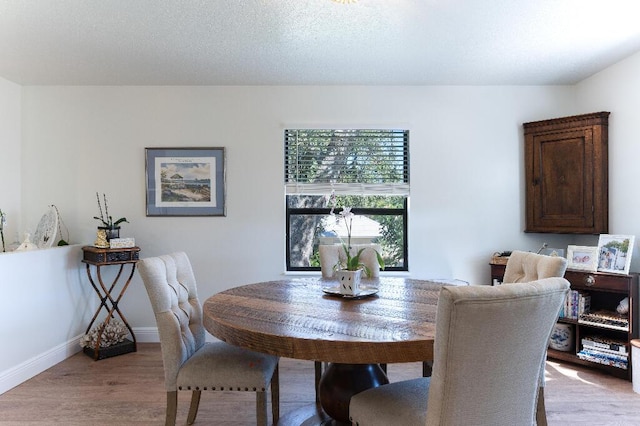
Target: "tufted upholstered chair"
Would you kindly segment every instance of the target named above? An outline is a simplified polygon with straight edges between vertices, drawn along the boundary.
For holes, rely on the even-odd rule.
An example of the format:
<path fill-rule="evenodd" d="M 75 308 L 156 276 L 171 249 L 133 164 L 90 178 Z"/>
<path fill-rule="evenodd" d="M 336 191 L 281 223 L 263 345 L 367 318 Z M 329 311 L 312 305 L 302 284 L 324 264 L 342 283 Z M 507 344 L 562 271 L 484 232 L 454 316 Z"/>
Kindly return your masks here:
<path fill-rule="evenodd" d="M 321 266 L 322 278 L 333 278 L 335 272 L 333 267 L 340 262 L 346 262 L 346 254 L 341 244 L 335 244 L 331 245 L 319 245 L 319 254 Z M 370 278 L 379 278 L 380 270 L 375 250 L 381 253 L 381 246 L 378 244 L 352 244 L 350 252 L 353 256 L 361 249 L 365 248 L 360 257 L 361 262 L 366 265 L 370 272 Z"/>
<path fill-rule="evenodd" d="M 527 252 L 517 251 L 513 251 L 509 257 L 505 269 L 503 283 L 511 283 L 528 282 L 544 278 L 555 277 L 563 277 L 567 267 L 567 259 L 557 256 L 550 256 Z"/>
<path fill-rule="evenodd" d="M 198 298 L 195 278 L 187 254 L 181 252 L 142 259 L 137 264 L 154 312 L 160 338 L 167 394 L 166 426 L 175 425 L 177 410 L 177 390 L 191 390 L 192 396 L 187 423 L 192 424 L 196 417 L 202 390 L 223 391 L 247 391 L 256 392 L 257 425 L 267 425 L 267 414 L 266 389 L 271 383 L 273 425 L 277 423 L 279 415 L 279 391 L 278 358 L 270 355 L 253 352 L 218 341 L 211 343 L 205 343 L 205 331 L 202 321 L 202 308 Z"/>
<path fill-rule="evenodd" d="M 527 252 L 517 251 L 513 251 L 508 260 L 505 269 L 503 284 L 526 282 L 552 277 L 563 277 L 567 267 L 567 259 L 557 256 L 550 256 Z M 538 426 L 547 426 L 546 411 L 544 397 L 546 356 L 541 365 L 539 381 L 539 389 L 538 402 L 536 416 Z"/>
<path fill-rule="evenodd" d="M 415 425 L 479 425 L 506 426 L 534 424 L 539 368 L 545 355 L 547 343 L 561 306 L 569 289 L 569 282 L 563 278 L 548 278 L 541 280 L 504 286 L 446 286 L 441 289 L 437 306 L 433 372 L 431 377 L 397 382 L 367 390 L 353 396 L 350 402 L 350 417 L 354 425 L 362 426 Z"/>

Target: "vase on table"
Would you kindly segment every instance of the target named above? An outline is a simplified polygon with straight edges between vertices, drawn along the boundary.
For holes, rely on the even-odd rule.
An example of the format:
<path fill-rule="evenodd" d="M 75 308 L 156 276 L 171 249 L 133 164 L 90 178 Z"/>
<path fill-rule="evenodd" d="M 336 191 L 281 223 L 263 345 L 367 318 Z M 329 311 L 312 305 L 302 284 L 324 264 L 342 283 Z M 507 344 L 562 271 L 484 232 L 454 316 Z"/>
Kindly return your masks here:
<path fill-rule="evenodd" d="M 337 279 L 340 286 L 340 292 L 345 295 L 357 295 L 359 292 L 362 271 L 363 270 L 359 269 L 354 271 L 344 270 L 338 270 L 335 275 Z"/>
<path fill-rule="evenodd" d="M 104 230 L 107 241 L 111 240 L 112 239 L 119 238 L 119 234 L 120 228 L 119 226 L 117 227 L 98 227 L 99 230 Z"/>

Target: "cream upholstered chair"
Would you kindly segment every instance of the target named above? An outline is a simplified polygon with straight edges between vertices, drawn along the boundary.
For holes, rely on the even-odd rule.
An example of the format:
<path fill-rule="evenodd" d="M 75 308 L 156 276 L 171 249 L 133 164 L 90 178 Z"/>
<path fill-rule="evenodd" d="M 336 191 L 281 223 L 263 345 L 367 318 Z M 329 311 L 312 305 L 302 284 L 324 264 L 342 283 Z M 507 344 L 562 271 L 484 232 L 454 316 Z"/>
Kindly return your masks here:
<path fill-rule="evenodd" d="M 177 390 L 191 390 L 192 396 L 187 423 L 192 424 L 196 417 L 202 390 L 223 391 L 247 391 L 256 392 L 257 425 L 267 425 L 267 406 L 266 389 L 271 383 L 273 425 L 277 423 L 279 415 L 279 392 L 278 357 L 254 352 L 218 341 L 211 343 L 205 343 L 205 331 L 202 321 L 202 308 L 198 298 L 195 278 L 187 254 L 181 252 L 142 259 L 136 264 L 148 293 L 157 322 L 164 368 L 167 397 L 166 425 L 175 425 L 177 409 Z"/>
<path fill-rule="evenodd" d="M 550 277 L 563 277 L 567 267 L 567 261 L 564 257 L 543 255 L 534 253 L 518 251 L 513 251 L 509 257 L 505 269 L 503 283 L 510 283 L 527 282 Z"/>
<path fill-rule="evenodd" d="M 503 284 L 526 282 L 552 277 L 563 277 L 567 267 L 567 259 L 557 256 L 550 256 L 527 252 L 517 251 L 513 251 L 508 260 L 505 269 Z M 536 415 L 538 426 L 546 426 L 547 424 L 545 403 L 544 396 L 546 356 L 540 368 L 538 405 Z"/>
<path fill-rule="evenodd" d="M 448 286 L 441 289 L 437 307 L 433 373 L 431 377 L 397 382 L 367 390 L 353 396 L 350 402 L 350 416 L 354 425 L 362 426 L 415 425 L 480 425 L 505 426 L 534 424 L 539 370 L 552 329 L 569 288 L 569 283 L 563 278 L 548 278 L 543 280 L 504 286 Z"/>
<path fill-rule="evenodd" d="M 330 245 L 319 245 L 319 254 L 321 266 L 322 278 L 332 278 L 335 272 L 334 267 L 340 262 L 346 262 L 346 254 L 342 244 L 334 244 Z M 380 273 L 380 268 L 377 257 L 376 252 L 381 253 L 381 246 L 378 244 L 352 244 L 349 252 L 353 255 L 357 254 L 359 250 L 364 249 L 360 257 L 361 262 L 366 266 L 370 273 L 369 278 L 378 278 Z"/>

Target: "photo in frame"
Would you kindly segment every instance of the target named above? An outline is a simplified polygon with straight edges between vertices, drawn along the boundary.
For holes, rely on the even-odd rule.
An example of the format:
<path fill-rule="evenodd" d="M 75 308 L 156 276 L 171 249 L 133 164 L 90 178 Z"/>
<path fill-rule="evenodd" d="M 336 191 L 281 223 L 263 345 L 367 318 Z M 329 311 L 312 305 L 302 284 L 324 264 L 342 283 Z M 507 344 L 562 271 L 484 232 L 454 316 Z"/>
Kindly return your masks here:
<path fill-rule="evenodd" d="M 629 272 L 631 259 L 634 243 L 634 236 L 630 235 L 617 235 L 601 234 L 599 238 L 598 247 L 598 271 L 611 273 L 628 274 Z"/>
<path fill-rule="evenodd" d="M 196 148 L 145 148 L 146 166 L 146 216 L 226 216 L 225 195 L 225 147 L 214 147 Z"/>
<path fill-rule="evenodd" d="M 596 272 L 598 267 L 598 247 L 594 246 L 586 246 L 568 245 L 567 252 L 568 268 L 571 269 L 587 271 L 592 272 Z"/>

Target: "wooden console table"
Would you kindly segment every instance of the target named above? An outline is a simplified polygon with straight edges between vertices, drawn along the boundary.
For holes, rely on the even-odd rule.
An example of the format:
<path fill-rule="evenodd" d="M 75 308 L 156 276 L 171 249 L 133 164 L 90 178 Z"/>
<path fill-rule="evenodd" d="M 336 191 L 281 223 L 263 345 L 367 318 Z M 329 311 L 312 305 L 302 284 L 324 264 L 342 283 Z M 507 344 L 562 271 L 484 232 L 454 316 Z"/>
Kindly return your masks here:
<path fill-rule="evenodd" d="M 132 279 L 139 256 L 140 247 L 111 249 L 107 248 L 99 248 L 92 246 L 84 246 L 83 251 L 83 258 L 82 262 L 86 264 L 86 270 L 90 283 L 100 299 L 100 305 L 95 312 L 91 321 L 86 330 L 89 333 L 103 308 L 106 310 L 107 314 L 101 327 L 94 347 L 84 347 L 84 353 L 97 360 L 136 351 L 136 337 L 118 305 Z M 100 347 L 101 339 L 104 328 L 116 314 L 119 316 L 131 335 L 131 340 L 127 339 L 120 343 L 106 347 Z M 101 268 L 105 266 L 114 266 L 119 267 L 118 273 L 110 285 L 105 285 L 102 278 Z M 118 293 L 116 286 L 120 280 L 126 264 L 131 265 L 131 271 Z M 98 282 L 93 278 L 91 270 L 93 264 Z"/>

